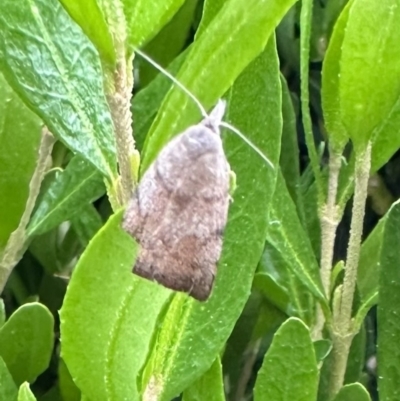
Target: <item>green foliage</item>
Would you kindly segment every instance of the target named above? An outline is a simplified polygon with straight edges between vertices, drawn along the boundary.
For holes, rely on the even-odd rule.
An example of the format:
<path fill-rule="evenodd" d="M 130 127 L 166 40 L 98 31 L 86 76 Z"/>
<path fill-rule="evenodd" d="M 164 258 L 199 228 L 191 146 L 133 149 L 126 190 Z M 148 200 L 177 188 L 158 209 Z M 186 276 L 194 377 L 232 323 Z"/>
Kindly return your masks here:
<path fill-rule="evenodd" d="M 27 235 L 29 236 L 41 234 L 51 230 L 67 219 L 71 219 L 84 210 L 85 206 L 97 199 L 104 194 L 105 190 L 101 174 L 89 163 L 78 156 L 74 156 L 70 161 L 64 171 L 60 172 L 55 176 L 43 195 L 38 201 L 37 207 L 33 215 L 27 228 Z"/>
<path fill-rule="evenodd" d="M 71 17 L 81 28 L 96 47 L 102 59 L 111 64 L 115 64 L 116 60 L 115 49 L 113 45 L 113 39 L 103 11 L 99 4 L 96 0 L 90 0 L 83 2 L 78 2 L 74 0 L 61 0 L 60 2 Z"/>
<path fill-rule="evenodd" d="M 188 389 L 184 391 L 183 397 L 183 401 L 199 401 L 203 400 L 216 401 L 224 401 L 225 399 L 223 384 L 222 369 L 221 361 L 218 357 L 208 371 L 204 373 L 202 377 L 193 383 Z"/>
<path fill-rule="evenodd" d="M 339 19 L 334 31 L 327 55 L 324 74 L 325 82 L 324 90 L 325 100 L 331 138 L 334 144 L 339 143 L 343 146 L 347 141 L 347 137 L 351 138 L 356 149 L 365 147 L 367 142 L 374 135 L 374 131 L 386 119 L 397 102 L 400 89 L 398 77 L 400 66 L 397 60 L 400 55 L 400 49 L 397 45 L 400 35 L 400 29 L 397 23 L 398 8 L 396 2 L 389 0 L 379 4 L 371 0 L 354 0 L 349 2 Z M 385 20 L 385 29 L 377 31 L 375 26 Z"/>
<path fill-rule="evenodd" d="M 126 377 L 136 377 L 145 361 L 160 310 L 169 296 L 170 292 L 149 282 L 136 277 L 131 272 L 136 250 L 132 240 L 120 227 L 121 211 L 111 218 L 95 237 L 80 259 L 68 288 L 60 314 L 62 339 L 62 357 L 81 391 L 91 399 L 104 400 L 111 398 L 119 399 L 125 394 L 131 394 L 134 398 L 138 393 L 135 380 L 126 381 Z"/>
<path fill-rule="evenodd" d="M 36 401 L 36 399 L 34 395 L 30 389 L 28 383 L 23 383 L 19 389 L 18 396 L 18 401 Z"/>
<path fill-rule="evenodd" d="M 7 366 L 0 356 L 0 381 L 1 385 L 0 388 L 0 392 L 1 398 L 5 400 L 16 401 L 18 392 L 17 388 L 9 371 L 8 370 Z"/>
<path fill-rule="evenodd" d="M 362 384 L 358 383 L 352 383 L 354 384 L 345 385 L 340 391 L 335 398 L 334 401 L 370 401 L 371 399 L 368 393 Z"/>
<path fill-rule="evenodd" d="M 254 401 L 271 399 L 279 401 L 288 401 L 294 399 L 305 401 L 316 399 L 318 384 L 318 374 L 317 363 L 313 345 L 310 335 L 309 330 L 302 321 L 296 318 L 290 318 L 284 323 L 276 333 L 269 349 L 264 358 L 263 364 L 258 373 L 257 379 L 254 390 Z"/>
<path fill-rule="evenodd" d="M 399 379 L 399 242 L 398 169 L 400 106 L 400 0 L 342 0 L 137 0 L 3 0 L 0 4 L 0 320 L 0 401 L 133 401 L 208 400 L 397 401 Z M 134 53 L 143 48 L 193 94 L 207 111 L 222 97 L 228 105 L 225 120 L 241 132 L 249 143 L 223 128 L 223 147 L 236 180 L 215 282 L 210 298 L 203 303 L 132 274 L 139 245 L 121 229 L 122 215 L 138 174 L 140 178 L 166 144 L 176 135 L 202 118 L 198 105 L 178 85 Z M 259 151 L 273 163 L 272 169 L 260 155 Z"/>
<path fill-rule="evenodd" d="M 17 227 L 25 207 L 29 192 L 29 182 L 35 168 L 40 138 L 40 119 L 26 107 L 0 74 L 0 122 L 1 130 L 0 134 L 2 150 L 0 156 L 0 227 L 0 254 L 1 254 L 11 234 Z"/>
<path fill-rule="evenodd" d="M 0 13 L 0 28 L 3 32 L 0 44 L 0 68 L 11 86 L 28 106 L 42 118 L 53 134 L 73 150 L 91 163 L 109 178 L 113 177 L 116 169 L 115 150 L 112 122 L 102 87 L 101 67 L 98 55 L 93 45 L 82 33 L 81 29 L 73 22 L 57 0 L 30 2 L 26 0 L 18 3 L 7 1 L 1 2 Z M 17 34 L 25 31 L 30 33 Z M 25 71 L 29 67 L 29 74 Z"/>
<path fill-rule="evenodd" d="M 6 364 L 16 384 L 18 385 L 25 381 L 33 382 L 37 377 L 41 373 L 46 369 L 49 363 L 53 346 L 53 338 L 54 322 L 53 317 L 47 308 L 43 305 L 39 303 L 26 303 L 14 312 L 0 330 L 0 355 Z"/>

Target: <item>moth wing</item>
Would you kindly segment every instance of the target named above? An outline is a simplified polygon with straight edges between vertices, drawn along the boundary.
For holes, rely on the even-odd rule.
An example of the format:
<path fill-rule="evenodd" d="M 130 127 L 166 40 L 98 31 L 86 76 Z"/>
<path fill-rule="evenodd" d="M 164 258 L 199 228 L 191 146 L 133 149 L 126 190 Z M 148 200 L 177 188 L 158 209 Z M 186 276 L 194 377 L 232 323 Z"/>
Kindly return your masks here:
<path fill-rule="evenodd" d="M 229 204 L 229 168 L 218 137 L 211 131 L 206 133 L 213 136 L 207 143 L 208 151 L 195 158 L 185 145 L 186 133 L 193 134 L 194 126 L 188 131 L 169 143 L 143 177 L 137 189 L 136 194 L 127 210 L 124 226 L 131 226 L 126 230 L 139 241 L 141 246 L 138 258 L 134 267 L 134 272 L 143 277 L 154 280 L 174 290 L 187 292 L 196 299 L 203 300 L 207 299 L 211 291 L 222 246 L 222 233 L 226 223 Z M 204 137 L 204 127 L 201 133 Z"/>

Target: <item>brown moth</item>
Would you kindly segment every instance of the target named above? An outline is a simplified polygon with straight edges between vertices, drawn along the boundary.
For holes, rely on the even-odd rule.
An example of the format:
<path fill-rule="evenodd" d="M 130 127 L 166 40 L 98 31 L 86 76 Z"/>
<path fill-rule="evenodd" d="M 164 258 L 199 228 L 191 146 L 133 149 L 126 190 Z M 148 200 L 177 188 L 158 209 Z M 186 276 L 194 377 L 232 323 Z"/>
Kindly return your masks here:
<path fill-rule="evenodd" d="M 123 229 L 136 239 L 140 246 L 140 250 L 133 272 L 142 277 L 153 280 L 173 290 L 186 292 L 197 300 L 204 301 L 210 294 L 222 248 L 223 231 L 226 224 L 229 205 L 230 168 L 223 149 L 219 129 L 225 110 L 225 102 L 219 101 L 211 113 L 200 123 L 190 127 L 170 141 L 161 151 L 156 159 L 143 176 L 126 210 L 123 220 Z"/>

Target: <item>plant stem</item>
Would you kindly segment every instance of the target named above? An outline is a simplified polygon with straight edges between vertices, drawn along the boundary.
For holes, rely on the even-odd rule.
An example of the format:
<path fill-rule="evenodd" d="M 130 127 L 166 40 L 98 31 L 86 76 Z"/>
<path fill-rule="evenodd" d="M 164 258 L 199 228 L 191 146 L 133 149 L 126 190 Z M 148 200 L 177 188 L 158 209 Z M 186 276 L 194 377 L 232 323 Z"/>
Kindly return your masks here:
<path fill-rule="evenodd" d="M 119 61 L 114 76 L 115 89 L 113 94 L 108 96 L 111 111 L 114 124 L 117 149 L 117 153 L 119 168 L 121 179 L 122 192 L 120 201 L 122 205 L 126 204 L 129 200 L 131 196 L 133 184 L 133 177 L 131 163 L 131 158 L 134 153 L 134 144 L 132 128 L 132 116 L 130 108 L 130 103 L 132 87 L 132 79 L 129 78 L 125 59 Z"/>
<path fill-rule="evenodd" d="M 322 207 L 320 212 L 321 230 L 321 252 L 320 269 L 321 279 L 325 294 L 328 300 L 330 299 L 331 273 L 334 249 L 336 230 L 340 220 L 338 209 L 336 202 L 341 161 L 341 154 L 337 152 L 331 152 L 329 162 L 329 175 L 327 200 L 326 204 Z M 318 306 L 315 326 L 313 330 L 313 339 L 316 340 L 322 338 L 322 332 L 325 322 L 325 318 L 320 306 Z"/>
<path fill-rule="evenodd" d="M 36 202 L 37 197 L 39 193 L 41 184 L 48 167 L 48 159 L 52 150 L 54 142 L 54 138 L 45 126 L 42 131 L 42 135 L 37 163 L 29 185 L 29 194 L 23 214 L 16 230 L 11 235 L 8 241 L 0 262 L 0 294 L 1 294 L 13 269 L 23 255 L 26 244 L 25 230 Z"/>
<path fill-rule="evenodd" d="M 357 157 L 355 168 L 355 191 L 353 203 L 350 236 L 347 252 L 346 264 L 340 308 L 341 323 L 346 323 L 347 332 L 350 327 L 351 321 L 351 314 L 357 275 L 357 271 L 359 260 L 365 211 L 365 207 L 367 196 L 368 184 L 371 162 L 371 144 L 368 143 L 366 150 Z"/>
<path fill-rule="evenodd" d="M 340 220 L 339 218 L 338 209 L 336 202 L 339 176 L 341 164 L 341 154 L 335 153 L 330 155 L 329 166 L 328 194 L 326 203 L 323 207 L 321 213 L 321 278 L 324 290 L 329 301 L 330 295 L 330 282 L 335 240 L 336 230 Z"/>
<path fill-rule="evenodd" d="M 355 334 L 352 322 L 352 308 L 356 283 L 362 236 L 369 175 L 371 163 L 371 143 L 368 143 L 366 149 L 356 155 L 355 170 L 355 189 L 353 203 L 350 236 L 348 247 L 344 279 L 339 301 L 339 307 L 334 316 L 333 345 L 333 364 L 331 372 L 330 389 L 330 397 L 335 396 L 343 384 L 349 351 L 352 339 Z"/>
<path fill-rule="evenodd" d="M 348 357 L 353 335 L 344 336 L 340 334 L 335 332 L 332 338 L 332 361 L 330 374 L 329 389 L 329 400 L 333 399 L 342 387 L 346 370 Z"/>
<path fill-rule="evenodd" d="M 105 15 L 113 37 L 116 54 L 116 69 L 109 74 L 106 67 L 106 74 L 111 79 L 106 79 L 106 85 L 107 97 L 111 112 L 114 125 L 117 151 L 117 157 L 121 182 L 116 184 L 120 187 L 118 191 L 118 198 L 119 206 L 125 205 L 130 199 L 134 182 L 133 175 L 132 159 L 135 154 L 135 149 L 132 129 L 131 98 L 133 83 L 132 61 L 128 54 L 126 46 L 127 36 L 127 28 L 122 1 L 117 1 L 112 4 L 105 2 L 104 7 Z"/>

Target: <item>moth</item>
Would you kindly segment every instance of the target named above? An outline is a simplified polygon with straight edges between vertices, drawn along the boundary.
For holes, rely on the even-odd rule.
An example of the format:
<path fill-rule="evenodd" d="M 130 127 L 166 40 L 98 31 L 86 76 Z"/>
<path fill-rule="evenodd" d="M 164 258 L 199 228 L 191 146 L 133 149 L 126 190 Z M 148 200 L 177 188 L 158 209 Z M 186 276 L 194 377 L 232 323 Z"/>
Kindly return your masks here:
<path fill-rule="evenodd" d="M 123 229 L 131 235 L 141 246 L 133 271 L 140 276 L 155 281 L 173 290 L 186 292 L 199 301 L 204 301 L 209 297 L 216 273 L 217 265 L 222 250 L 223 234 L 227 219 L 230 197 L 230 168 L 223 149 L 220 133 L 220 128 L 226 105 L 221 99 L 211 113 L 198 124 L 190 127 L 170 141 L 161 151 L 153 163 L 144 174 L 127 207 L 123 220 Z"/>

